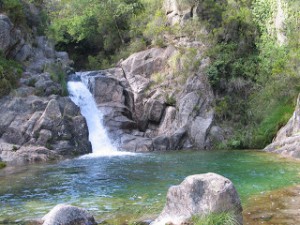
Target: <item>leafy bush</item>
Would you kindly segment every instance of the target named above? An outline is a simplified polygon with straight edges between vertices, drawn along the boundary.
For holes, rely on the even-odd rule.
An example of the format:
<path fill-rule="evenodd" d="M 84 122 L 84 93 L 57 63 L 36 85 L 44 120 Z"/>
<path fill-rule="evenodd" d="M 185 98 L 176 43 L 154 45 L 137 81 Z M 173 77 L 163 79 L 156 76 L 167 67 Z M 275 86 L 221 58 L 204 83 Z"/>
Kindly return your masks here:
<path fill-rule="evenodd" d="M 6 167 L 7 166 L 5 162 L 0 161 L 0 169 L 2 169 Z"/>
<path fill-rule="evenodd" d="M 61 86 L 61 91 L 59 94 L 62 96 L 66 96 L 68 95 L 67 82 L 66 74 L 64 70 L 62 69 L 61 65 L 57 64 L 54 63 L 49 65 L 45 68 L 45 72 L 51 73 L 50 74 L 50 76 L 52 80 L 60 84 Z"/>
<path fill-rule="evenodd" d="M 151 40 L 152 40 L 152 44 L 156 45 L 160 47 L 164 47 L 165 45 L 164 36 L 170 29 L 170 27 L 165 24 L 167 24 L 167 20 L 165 16 L 165 14 L 163 10 L 157 10 L 153 17 L 147 25 L 146 28 L 143 33 L 145 37 Z"/>
<path fill-rule="evenodd" d="M 86 62 L 89 55 L 91 56 L 89 66 L 101 66 L 101 64 L 106 65 L 106 63 L 99 63 L 103 58 L 110 62 L 111 58 L 120 48 L 123 45 L 130 42 L 130 22 L 133 17 L 143 10 L 143 6 L 139 0 L 131 0 L 127 1 L 117 0 L 107 0 L 103 1 L 93 0 L 63 0 L 59 2 L 48 2 L 48 8 L 52 10 L 50 14 L 51 24 L 49 30 L 49 34 L 57 43 L 60 48 L 64 50 L 70 50 L 71 56 L 79 56 L 86 59 L 77 60 L 77 58 L 72 58 L 82 67 Z"/>
<path fill-rule="evenodd" d="M 0 5 L 0 9 L 2 13 L 6 13 L 9 17 L 13 24 L 18 25 L 24 25 L 25 19 L 25 15 L 23 5 L 21 1 L 19 0 L 2 0 Z"/>
<path fill-rule="evenodd" d="M 20 65 L 16 62 L 15 61 L 6 59 L 2 53 L 0 51 L 0 97 L 1 97 L 8 94 L 11 90 L 17 87 L 19 78 L 21 77 L 22 69 Z"/>

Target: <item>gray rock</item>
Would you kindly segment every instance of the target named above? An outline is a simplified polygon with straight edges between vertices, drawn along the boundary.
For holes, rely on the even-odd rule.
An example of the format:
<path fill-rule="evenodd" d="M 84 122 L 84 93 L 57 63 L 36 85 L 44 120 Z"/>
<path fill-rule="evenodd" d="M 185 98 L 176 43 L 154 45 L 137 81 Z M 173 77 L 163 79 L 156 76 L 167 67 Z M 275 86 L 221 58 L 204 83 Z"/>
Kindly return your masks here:
<path fill-rule="evenodd" d="M 121 144 L 120 149 L 125 151 L 134 152 L 148 152 L 153 151 L 153 143 L 151 139 L 150 138 L 140 137 L 132 135 L 124 134 L 121 138 Z"/>
<path fill-rule="evenodd" d="M 158 128 L 158 135 L 163 135 L 161 134 L 170 135 L 174 132 L 175 125 L 174 124 L 176 117 L 176 108 L 172 106 L 167 106 L 165 110 L 165 114 L 163 116 L 161 120 L 161 122 Z"/>
<path fill-rule="evenodd" d="M 0 50 L 3 50 L 1 51 L 6 52 L 10 46 L 11 32 L 12 26 L 13 26 L 10 20 L 6 15 L 2 14 L 0 14 Z"/>
<path fill-rule="evenodd" d="M 24 62 L 25 61 L 30 57 L 33 55 L 31 55 L 32 53 L 32 48 L 27 44 L 23 45 L 22 47 L 17 53 L 15 57 L 16 60 L 20 62 Z"/>
<path fill-rule="evenodd" d="M 46 146 L 46 144 L 47 144 L 50 139 L 51 141 L 52 136 L 53 136 L 51 131 L 49 130 L 44 129 L 40 130 L 38 139 L 36 143 L 39 145 Z"/>
<path fill-rule="evenodd" d="M 297 101 L 296 107 L 292 117 L 290 119 L 286 125 L 279 130 L 276 136 L 276 137 L 270 145 L 266 146 L 265 150 L 269 152 L 272 152 L 280 154 L 284 156 L 298 158 L 300 158 L 300 152 L 299 148 L 300 136 L 300 96 L 299 94 Z"/>
<path fill-rule="evenodd" d="M 91 152 L 91 146 L 88 140 L 88 130 L 85 120 L 80 114 L 78 107 L 67 97 L 52 96 L 51 98 L 47 97 L 40 97 L 32 95 L 27 96 L 25 95 L 22 97 L 14 96 L 10 96 L 0 99 L 1 108 L 0 109 L 0 146 L 8 146 L 5 151 L 0 154 L 3 159 L 23 163 L 31 163 L 56 159 L 62 156 L 72 156 Z M 21 146 L 16 152 L 12 146 Z"/>
<path fill-rule="evenodd" d="M 128 58 L 121 62 L 121 68 L 113 68 L 108 70 L 88 72 L 82 74 L 82 78 L 88 85 L 92 93 L 96 100 L 98 107 L 104 114 L 104 124 L 107 128 L 109 136 L 118 143 L 119 148 L 123 150 L 136 151 L 144 151 L 178 149 L 196 147 L 200 149 L 204 149 L 210 146 L 208 135 L 214 118 L 213 107 L 213 94 L 211 88 L 207 79 L 203 73 L 204 69 L 208 65 L 207 60 L 202 60 L 199 70 L 194 76 L 190 76 L 185 85 L 176 87 L 172 75 L 163 77 L 168 80 L 157 85 L 153 90 L 149 88 L 153 74 L 168 70 L 168 61 L 177 51 L 172 45 L 165 49 L 159 48 L 154 48 L 133 54 Z M 172 95 L 174 106 L 167 106 L 166 97 Z M 170 93 L 166 88 L 170 85 L 171 89 L 181 88 L 180 92 L 174 90 Z"/>
<path fill-rule="evenodd" d="M 69 205 L 64 204 L 60 204 L 56 206 L 51 210 L 51 211 L 42 218 L 43 222 L 43 225 L 97 225 L 93 216 L 84 209 L 77 207 Z"/>
<path fill-rule="evenodd" d="M 181 13 L 179 9 L 179 5 L 177 1 L 178 0 L 165 0 L 163 6 L 166 15 L 169 23 L 172 26 L 176 24 L 179 24 L 181 20 Z"/>
<path fill-rule="evenodd" d="M 53 151 L 41 146 L 36 146 L 30 145 L 25 147 L 25 146 L 22 147 L 17 145 L 6 143 L 1 140 L 0 145 L 2 150 L 1 153 L 1 157 L 4 161 L 11 162 L 11 164 L 22 165 L 30 163 L 35 163 L 46 162 L 52 160 L 61 159 L 61 157 L 54 151 Z"/>
<path fill-rule="evenodd" d="M 153 139 L 153 144 L 154 150 L 159 151 L 165 151 L 170 149 L 170 142 L 169 137 L 165 136 L 158 136 Z"/>
<path fill-rule="evenodd" d="M 209 116 L 206 118 L 201 117 L 197 116 L 191 125 L 191 138 L 194 143 L 195 146 L 198 146 L 207 147 L 206 141 L 207 139 L 208 133 L 212 124 L 213 120 L 213 116 Z"/>
<path fill-rule="evenodd" d="M 162 212 L 156 220 L 151 223 L 151 225 L 163 225 L 167 224 L 180 225 L 186 224 L 193 216 L 200 216 L 212 213 L 232 212 L 238 224 L 243 224 L 241 202 L 237 192 L 233 184 L 229 179 L 214 173 L 208 173 L 204 174 L 188 176 L 180 185 L 171 187 L 168 191 L 166 204 Z"/>
<path fill-rule="evenodd" d="M 113 78 L 99 75 L 92 78 L 92 85 L 90 86 L 90 90 L 94 97 L 97 104 L 112 102 L 124 104 L 125 99 L 123 94 L 124 88 L 120 85 L 119 81 Z"/>
<path fill-rule="evenodd" d="M 164 112 L 165 108 L 165 104 L 160 102 L 160 101 L 155 100 L 151 100 L 147 103 L 146 107 L 148 114 L 148 120 L 154 122 L 159 123 Z"/>
<path fill-rule="evenodd" d="M 181 128 L 180 128 L 173 133 L 170 137 L 170 149 L 173 150 L 177 150 L 182 149 L 184 140 L 185 139 L 187 138 L 187 130 L 183 127 Z"/>

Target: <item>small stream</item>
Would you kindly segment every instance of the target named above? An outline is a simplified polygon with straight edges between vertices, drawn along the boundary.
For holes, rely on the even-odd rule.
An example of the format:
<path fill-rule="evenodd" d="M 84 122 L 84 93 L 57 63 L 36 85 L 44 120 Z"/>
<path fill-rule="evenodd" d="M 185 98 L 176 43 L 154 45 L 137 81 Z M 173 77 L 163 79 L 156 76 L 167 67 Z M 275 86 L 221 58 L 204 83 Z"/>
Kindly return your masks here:
<path fill-rule="evenodd" d="M 300 183 L 299 175 L 300 171 L 299 163 L 280 158 L 270 154 L 252 151 L 209 151 L 205 152 L 193 151 L 140 154 L 124 156 L 81 158 L 63 161 L 57 164 L 23 166 L 17 173 L 9 174 L 8 168 L 0 171 L 0 224 L 15 224 L 22 221 L 41 217 L 57 204 L 62 203 L 67 203 L 86 208 L 95 216 L 98 221 L 107 220 L 113 221 L 112 224 L 120 224 L 126 220 L 144 217 L 152 217 L 161 211 L 165 202 L 166 193 L 170 185 L 179 184 L 187 175 L 210 172 L 215 172 L 227 177 L 233 181 L 241 197 L 243 205 L 247 205 L 247 200 L 252 196 L 264 192 Z"/>

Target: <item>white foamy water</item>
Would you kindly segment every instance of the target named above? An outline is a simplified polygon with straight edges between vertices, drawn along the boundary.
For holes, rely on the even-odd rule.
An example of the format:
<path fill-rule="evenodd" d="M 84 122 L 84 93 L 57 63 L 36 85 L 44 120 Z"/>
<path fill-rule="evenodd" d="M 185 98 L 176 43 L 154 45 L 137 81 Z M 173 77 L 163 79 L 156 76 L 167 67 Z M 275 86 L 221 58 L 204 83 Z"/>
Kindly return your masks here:
<path fill-rule="evenodd" d="M 128 153 L 122 152 L 117 151 L 117 148 L 113 145 L 108 136 L 102 122 L 103 120 L 103 114 L 99 110 L 92 95 L 89 90 L 85 84 L 79 81 L 69 81 L 68 86 L 69 94 L 72 101 L 78 106 L 79 106 L 82 114 L 86 120 L 89 132 L 89 139 L 92 145 L 93 153 L 83 157 L 105 156 L 128 155 Z"/>

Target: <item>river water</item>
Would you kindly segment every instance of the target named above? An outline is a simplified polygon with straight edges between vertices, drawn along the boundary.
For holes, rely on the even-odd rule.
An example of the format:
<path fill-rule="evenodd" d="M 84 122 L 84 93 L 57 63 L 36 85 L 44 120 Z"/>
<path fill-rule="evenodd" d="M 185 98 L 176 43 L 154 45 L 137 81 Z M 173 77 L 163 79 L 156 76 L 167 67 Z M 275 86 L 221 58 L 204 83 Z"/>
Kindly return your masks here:
<path fill-rule="evenodd" d="M 179 184 L 187 175 L 210 172 L 215 172 L 227 177 L 233 181 L 240 195 L 243 205 L 247 205 L 247 199 L 252 196 L 267 191 L 300 183 L 299 174 L 300 170 L 299 163 L 284 159 L 280 159 L 276 156 L 265 153 L 250 151 L 213 151 L 209 152 L 191 151 L 154 153 L 107 157 L 87 157 L 63 161 L 56 164 L 23 166 L 17 173 L 9 174 L 8 169 L 0 170 L 0 224 L 14 224 L 22 221 L 41 217 L 57 204 L 62 203 L 67 203 L 86 208 L 95 216 L 98 221 L 107 220 L 114 224 L 120 224 L 126 220 L 153 216 L 161 211 L 165 202 L 166 193 L 170 185 Z"/>

